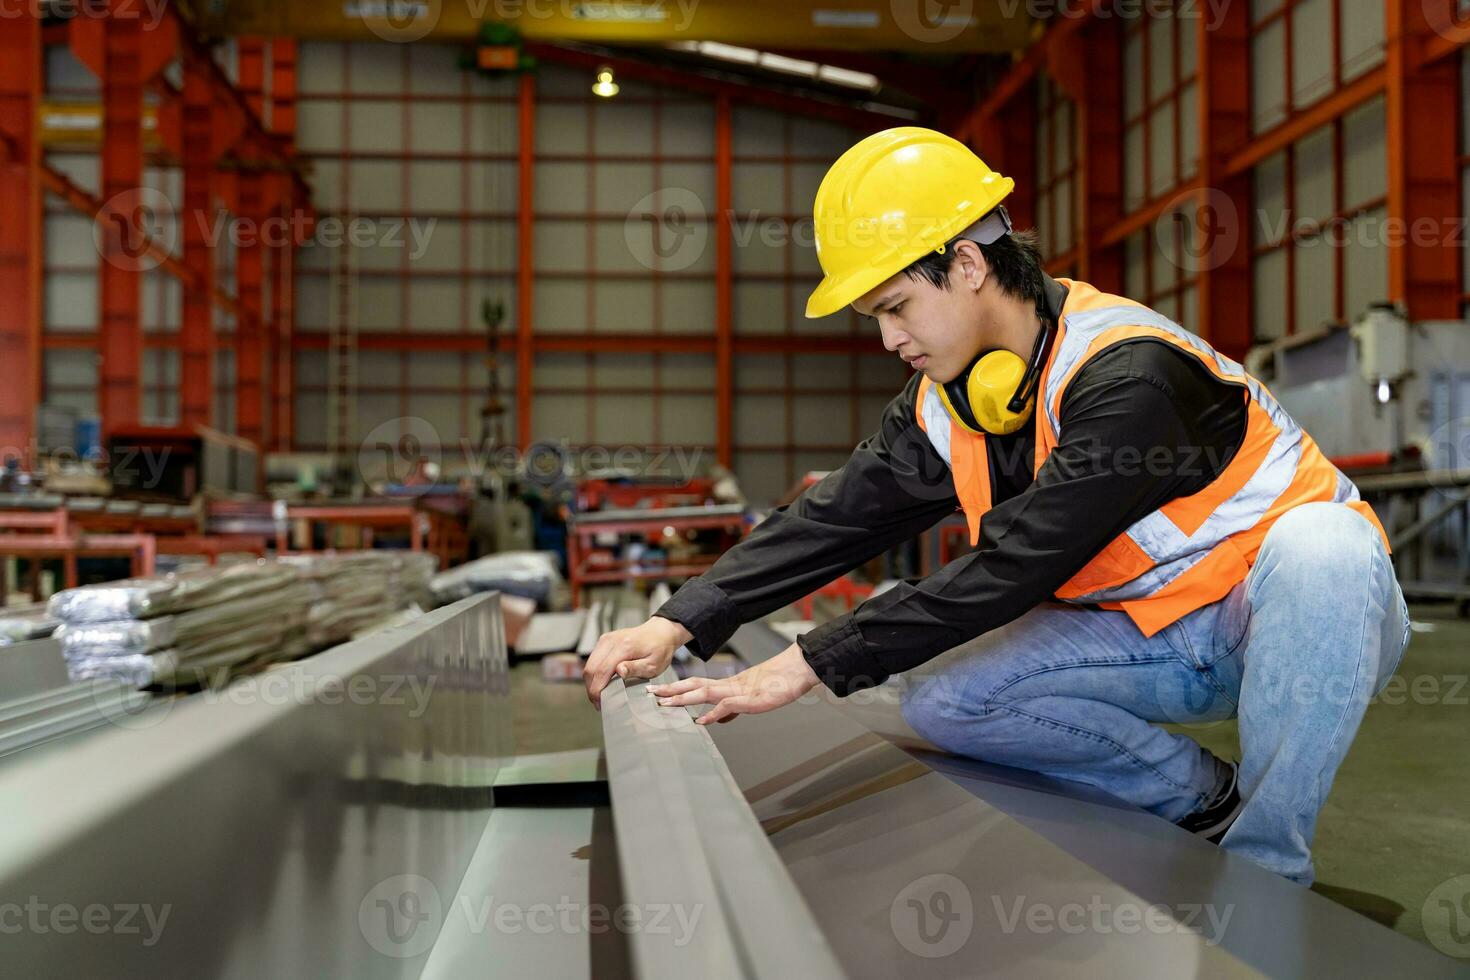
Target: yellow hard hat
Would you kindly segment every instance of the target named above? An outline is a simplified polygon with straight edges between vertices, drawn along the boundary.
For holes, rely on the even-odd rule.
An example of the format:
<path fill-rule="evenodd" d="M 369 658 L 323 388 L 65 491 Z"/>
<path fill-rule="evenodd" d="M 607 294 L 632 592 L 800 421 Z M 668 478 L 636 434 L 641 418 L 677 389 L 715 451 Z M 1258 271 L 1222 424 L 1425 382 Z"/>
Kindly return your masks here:
<path fill-rule="evenodd" d="M 814 238 L 824 278 L 807 302 L 805 314 L 808 318 L 822 317 L 838 311 L 931 251 L 936 251 L 994 209 L 1012 191 L 1015 181 L 992 170 L 966 146 L 941 132 L 919 127 L 899 127 L 876 133 L 855 144 L 832 165 L 818 189 L 814 205 Z"/>

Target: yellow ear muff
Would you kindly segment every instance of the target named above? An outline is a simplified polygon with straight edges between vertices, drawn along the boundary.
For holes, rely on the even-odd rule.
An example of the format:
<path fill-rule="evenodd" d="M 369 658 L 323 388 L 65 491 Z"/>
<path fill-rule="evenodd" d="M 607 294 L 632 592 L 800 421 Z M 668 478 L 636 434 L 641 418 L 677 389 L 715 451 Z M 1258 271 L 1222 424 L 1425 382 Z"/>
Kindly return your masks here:
<path fill-rule="evenodd" d="M 1027 372 L 1027 364 L 1024 358 L 1008 350 L 998 350 L 987 354 L 970 370 L 966 386 L 972 411 L 982 428 L 989 432 L 1000 435 L 1012 433 L 1022 427 L 1030 417 L 1034 404 L 1034 397 L 1028 399 L 1020 411 L 1012 412 L 1007 405 L 1017 393 Z"/>
<path fill-rule="evenodd" d="M 967 430 L 976 433 L 987 432 L 998 435 L 1009 434 L 1021 428 L 1029 419 L 1034 407 L 1034 395 L 1030 396 L 1020 411 L 1011 411 L 1008 405 L 1017 394 L 1027 373 L 1027 361 L 1009 350 L 995 350 L 979 358 L 966 373 L 948 383 L 937 386 L 941 400 L 954 420 Z"/>

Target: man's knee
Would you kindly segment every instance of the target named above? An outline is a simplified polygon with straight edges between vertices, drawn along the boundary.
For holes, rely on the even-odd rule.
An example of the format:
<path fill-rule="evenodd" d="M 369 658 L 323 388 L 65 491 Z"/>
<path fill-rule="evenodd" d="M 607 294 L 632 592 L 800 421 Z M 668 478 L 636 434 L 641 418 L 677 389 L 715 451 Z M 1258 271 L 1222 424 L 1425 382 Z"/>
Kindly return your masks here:
<path fill-rule="evenodd" d="M 904 719 L 921 737 L 943 748 L 959 726 L 967 728 L 967 737 L 973 737 L 976 724 L 991 715 L 993 685 L 985 678 L 946 672 L 940 672 L 923 677 L 913 678 L 901 696 L 901 709 Z"/>
<path fill-rule="evenodd" d="M 1306 585 L 1322 582 L 1341 584 L 1369 580 L 1377 546 L 1378 530 L 1364 516 L 1344 503 L 1315 502 L 1294 507 L 1277 519 L 1265 537 L 1258 561 L 1264 563 L 1272 578 L 1279 578 Z"/>

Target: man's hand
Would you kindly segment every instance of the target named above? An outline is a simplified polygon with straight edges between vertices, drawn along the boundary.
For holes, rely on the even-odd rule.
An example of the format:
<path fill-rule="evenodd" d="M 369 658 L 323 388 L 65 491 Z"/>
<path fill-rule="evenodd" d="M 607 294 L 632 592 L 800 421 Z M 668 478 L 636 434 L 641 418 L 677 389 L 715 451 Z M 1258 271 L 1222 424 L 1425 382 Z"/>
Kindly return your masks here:
<path fill-rule="evenodd" d="M 589 701 L 600 710 L 600 695 L 615 672 L 622 678 L 652 678 L 666 670 L 677 648 L 692 639 L 692 635 L 681 625 L 667 619 L 652 617 L 638 627 L 614 631 L 601 636 L 584 666 L 584 681 Z"/>
<path fill-rule="evenodd" d="M 798 645 L 793 644 L 776 657 L 727 679 L 698 678 L 694 677 L 648 688 L 662 706 L 683 706 L 710 703 L 716 706 L 698 718 L 698 725 L 729 721 L 744 713 L 764 713 L 793 702 L 819 684 L 820 680 L 806 661 Z"/>

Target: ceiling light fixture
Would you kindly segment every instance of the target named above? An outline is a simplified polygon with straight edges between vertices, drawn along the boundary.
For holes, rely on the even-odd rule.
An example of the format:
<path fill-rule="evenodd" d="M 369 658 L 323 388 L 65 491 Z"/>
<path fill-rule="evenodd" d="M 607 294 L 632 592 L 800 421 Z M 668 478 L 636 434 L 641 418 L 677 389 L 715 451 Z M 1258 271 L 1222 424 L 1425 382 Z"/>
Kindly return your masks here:
<path fill-rule="evenodd" d="M 605 98 L 610 98 L 618 94 L 620 89 L 614 80 L 613 70 L 609 67 L 603 66 L 596 72 L 596 80 L 592 86 L 592 93 Z"/>

